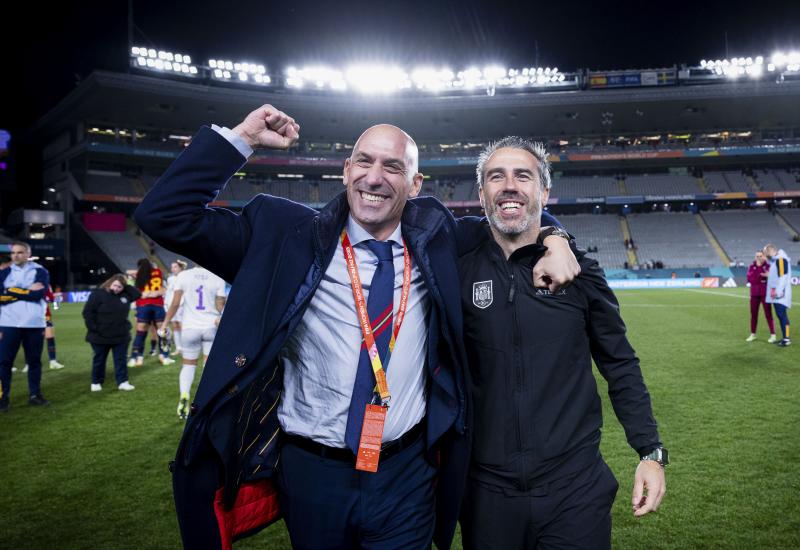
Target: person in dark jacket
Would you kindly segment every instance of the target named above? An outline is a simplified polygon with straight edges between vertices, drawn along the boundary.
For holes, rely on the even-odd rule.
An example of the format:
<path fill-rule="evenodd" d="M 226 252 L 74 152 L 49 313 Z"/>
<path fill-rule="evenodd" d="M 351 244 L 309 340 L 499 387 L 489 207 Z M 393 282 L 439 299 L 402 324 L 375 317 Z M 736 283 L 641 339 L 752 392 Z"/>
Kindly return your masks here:
<path fill-rule="evenodd" d="M 756 330 L 757 326 L 759 309 L 763 307 L 770 333 L 768 341 L 770 344 L 776 342 L 776 338 L 773 319 L 770 304 L 766 302 L 767 290 L 767 281 L 770 265 L 766 260 L 763 251 L 756 251 L 754 262 L 748 267 L 747 278 L 750 288 L 750 324 L 751 332 L 746 341 L 749 342 L 756 340 Z"/>
<path fill-rule="evenodd" d="M 131 306 L 142 294 L 139 290 L 127 284 L 124 274 L 116 274 L 103 283 L 100 287 L 92 292 L 82 312 L 87 330 L 86 340 L 93 348 L 92 379 L 90 388 L 92 392 L 101 391 L 105 378 L 107 355 L 111 352 L 113 357 L 116 382 L 120 391 L 131 391 L 135 387 L 129 383 L 126 359 L 126 350 L 130 340 L 131 326 L 129 319 Z"/>
<path fill-rule="evenodd" d="M 579 253 L 581 272 L 572 284 L 556 292 L 524 283 L 529 272 L 547 250 L 538 240 L 540 212 L 546 203 L 550 186 L 549 164 L 543 146 L 512 136 L 489 146 L 480 157 L 477 171 L 480 199 L 487 216 L 482 239 L 477 239 L 472 250 L 459 258 L 465 338 L 474 398 L 472 459 L 461 524 L 465 549 L 611 548 L 611 508 L 619 484 L 600 455 L 601 404 L 592 370 L 592 358 L 608 383 L 609 397 L 630 443 L 641 459 L 636 472 L 632 501 L 636 517 L 658 509 L 665 487 L 663 465 L 666 461 L 638 360 L 626 337 L 618 305 L 597 262 Z"/>
<path fill-rule="evenodd" d="M 451 546 L 468 463 L 466 372 L 456 260 L 458 239 L 469 242 L 468 232 L 436 198 L 414 198 L 422 184 L 416 144 L 405 132 L 391 125 L 378 125 L 364 131 L 344 165 L 344 190 L 320 211 L 267 194 L 255 197 L 240 214 L 208 206 L 256 147 L 287 148 L 298 139 L 299 128 L 292 118 L 267 104 L 249 114 L 237 128 L 203 128 L 150 191 L 134 214 L 138 225 L 157 242 L 232 282 L 231 291 L 172 467 L 176 508 L 185 548 L 226 548 L 283 515 L 294 547 L 301 548 L 430 548 L 432 537 L 441 549 Z M 375 427 L 377 412 L 364 407 L 374 398 L 375 374 L 385 367 L 391 399 L 383 428 L 369 448 L 360 444 L 361 415 Z M 390 360 L 380 340 L 393 332 L 401 303 L 408 307 Z M 381 365 L 375 367 L 360 341 L 372 326 Z M 363 283 L 367 315 L 357 314 L 355 296 Z M 373 316 L 373 297 L 383 294 L 394 299 Z M 379 459 L 376 473 L 362 459 L 369 449 Z M 553 236 L 573 259 L 565 240 Z"/>

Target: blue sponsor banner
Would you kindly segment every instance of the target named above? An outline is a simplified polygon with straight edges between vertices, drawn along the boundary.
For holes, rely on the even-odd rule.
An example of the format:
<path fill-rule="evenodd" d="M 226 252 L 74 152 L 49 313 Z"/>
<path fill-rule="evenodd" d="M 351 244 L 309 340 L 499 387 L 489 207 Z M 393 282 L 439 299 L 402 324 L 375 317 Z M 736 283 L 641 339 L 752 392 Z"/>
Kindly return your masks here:
<path fill-rule="evenodd" d="M 70 292 L 65 292 L 61 293 L 63 302 L 74 303 L 87 302 L 91 291 L 72 291 Z"/>

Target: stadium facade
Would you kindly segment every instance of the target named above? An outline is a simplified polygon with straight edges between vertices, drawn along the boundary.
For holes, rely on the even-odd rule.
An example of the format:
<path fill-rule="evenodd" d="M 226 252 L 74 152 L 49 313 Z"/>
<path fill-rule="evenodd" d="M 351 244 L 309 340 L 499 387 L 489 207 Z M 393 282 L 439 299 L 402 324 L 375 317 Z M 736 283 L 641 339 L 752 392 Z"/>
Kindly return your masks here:
<path fill-rule="evenodd" d="M 137 257 L 148 255 L 165 264 L 173 257 L 139 232 L 129 217 L 147 190 L 203 124 L 235 125 L 254 107 L 268 102 L 293 115 L 302 126 L 301 142 L 289 152 L 258 152 L 218 197 L 217 205 L 238 209 L 258 193 L 270 193 L 315 206 L 323 205 L 342 189 L 342 164 L 362 129 L 386 121 L 406 129 L 420 144 L 424 194 L 436 195 L 458 214 L 480 214 L 473 171 L 479 150 L 490 141 L 513 133 L 545 142 L 550 150 L 554 177 L 550 206 L 584 246 L 590 246 L 611 277 L 659 276 L 668 273 L 727 277 L 738 274 L 737 263 L 748 264 L 756 247 L 773 240 L 795 259 L 800 258 L 800 81 L 783 74 L 766 78 L 718 78 L 712 63 L 701 68 L 569 73 L 556 86 L 489 88 L 470 93 L 460 90 L 368 95 L 332 90 L 282 86 L 252 86 L 216 80 L 210 67 L 201 67 L 200 73 L 173 76 L 133 70 L 129 73 L 94 72 L 36 124 L 32 132 L 42 149 L 46 208 L 63 214 L 63 223 L 38 223 L 21 213 L 12 220 L 19 236 L 56 244 L 53 254 L 64 259 L 61 283 L 73 288 L 103 280 L 110 273 L 132 267 Z"/>

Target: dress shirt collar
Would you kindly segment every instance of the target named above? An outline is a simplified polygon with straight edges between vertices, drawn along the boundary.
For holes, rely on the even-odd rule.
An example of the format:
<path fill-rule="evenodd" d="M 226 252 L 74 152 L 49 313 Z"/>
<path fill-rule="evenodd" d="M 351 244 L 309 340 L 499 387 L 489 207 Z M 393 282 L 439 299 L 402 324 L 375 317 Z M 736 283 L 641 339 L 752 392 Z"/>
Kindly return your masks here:
<path fill-rule="evenodd" d="M 346 227 L 348 236 L 353 247 L 366 241 L 375 239 L 371 234 L 355 221 L 352 215 L 348 215 Z M 399 223 L 387 240 L 393 243 L 393 245 L 402 246 L 402 242 L 401 223 Z"/>

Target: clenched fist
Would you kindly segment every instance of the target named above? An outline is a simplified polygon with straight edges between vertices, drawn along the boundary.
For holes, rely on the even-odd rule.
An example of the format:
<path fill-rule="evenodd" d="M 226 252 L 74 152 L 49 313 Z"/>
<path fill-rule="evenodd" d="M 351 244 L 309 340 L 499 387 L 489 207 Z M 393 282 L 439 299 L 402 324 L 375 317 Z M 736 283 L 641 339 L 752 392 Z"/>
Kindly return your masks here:
<path fill-rule="evenodd" d="M 298 140 L 300 127 L 293 118 L 269 104 L 265 104 L 252 112 L 237 126 L 232 130 L 253 148 L 262 147 L 273 149 L 287 149 Z"/>

